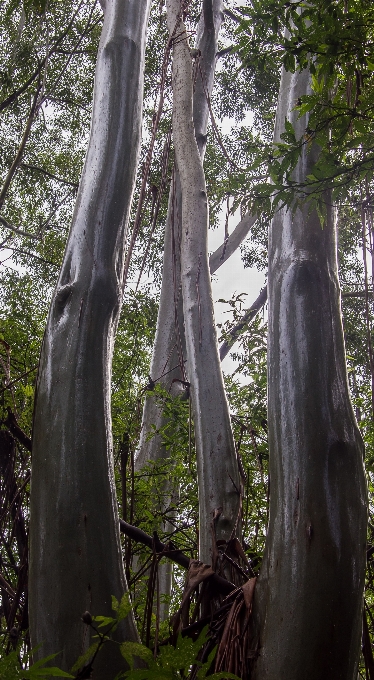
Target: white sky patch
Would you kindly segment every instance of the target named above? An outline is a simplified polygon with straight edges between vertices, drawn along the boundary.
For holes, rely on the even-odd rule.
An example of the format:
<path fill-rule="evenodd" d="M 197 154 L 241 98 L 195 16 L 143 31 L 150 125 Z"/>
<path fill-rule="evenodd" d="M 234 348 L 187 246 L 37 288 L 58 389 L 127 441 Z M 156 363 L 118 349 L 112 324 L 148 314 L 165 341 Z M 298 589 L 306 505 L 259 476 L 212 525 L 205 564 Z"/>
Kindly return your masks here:
<path fill-rule="evenodd" d="M 228 300 L 235 294 L 247 293 L 243 307 L 248 308 L 256 300 L 265 282 L 265 276 L 263 271 L 259 271 L 254 268 L 245 268 L 241 256 L 240 248 L 216 271 L 212 278 L 212 290 L 216 323 L 223 323 L 231 317 L 229 305 L 217 302 L 220 299 Z M 209 253 L 214 252 L 222 243 L 224 239 L 224 227 L 225 215 L 223 214 L 221 222 L 221 227 L 215 230 L 209 230 Z M 222 367 L 225 373 L 232 373 L 238 365 L 231 359 L 230 352 L 222 363 Z M 229 217 L 229 233 L 231 233 L 240 219 L 239 210 L 235 215 Z"/>
<path fill-rule="evenodd" d="M 236 252 L 221 266 L 212 278 L 212 289 L 216 323 L 224 323 L 230 317 L 229 306 L 218 302 L 219 299 L 229 300 L 235 294 L 247 293 L 243 307 L 248 308 L 256 299 L 265 283 L 265 276 L 263 271 L 259 271 L 255 268 L 244 268 L 239 247 Z M 224 241 L 224 227 L 227 208 L 223 207 L 220 222 L 220 228 L 213 230 L 209 230 L 208 245 L 210 253 L 214 252 Z M 231 130 L 237 125 L 233 119 L 226 117 L 218 124 L 225 135 L 230 134 Z M 232 373 L 238 365 L 231 359 L 230 352 L 221 364 L 225 373 Z M 238 210 L 234 215 L 230 215 L 228 222 L 229 234 L 233 231 L 240 220 L 240 211 Z M 242 122 L 243 126 L 253 126 L 253 112 L 248 111 Z"/>

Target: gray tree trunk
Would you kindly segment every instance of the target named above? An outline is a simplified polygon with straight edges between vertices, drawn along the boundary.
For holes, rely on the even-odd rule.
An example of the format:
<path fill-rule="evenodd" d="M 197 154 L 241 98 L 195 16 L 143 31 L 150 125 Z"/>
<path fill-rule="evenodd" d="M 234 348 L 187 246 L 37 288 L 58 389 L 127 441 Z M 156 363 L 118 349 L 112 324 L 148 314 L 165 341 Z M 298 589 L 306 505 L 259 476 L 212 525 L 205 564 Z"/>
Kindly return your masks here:
<path fill-rule="evenodd" d="M 52 299 L 40 360 L 33 430 L 30 543 L 30 625 L 32 646 L 41 645 L 37 657 L 61 651 L 55 662 L 67 671 L 90 643 L 90 631 L 80 618 L 85 609 L 96 615 L 112 615 L 111 596 L 120 599 L 126 590 L 119 537 L 119 526 L 113 474 L 110 403 L 111 364 L 115 329 L 121 304 L 124 243 L 137 166 L 141 131 L 145 37 L 150 0 L 108 0 L 97 60 L 90 139 L 71 229 L 57 286 Z M 113 678 L 124 665 L 116 645 L 105 646 L 95 665 L 95 679 L 106 680 Z M 133 617 L 129 616 L 119 628 L 116 638 L 138 640 Z"/>
<path fill-rule="evenodd" d="M 168 211 L 165 232 L 165 241 L 163 263 L 163 274 L 156 333 L 150 370 L 151 377 L 175 396 L 182 393 L 184 388 L 181 382 L 172 382 L 186 380 L 188 367 L 185 362 L 186 354 L 180 271 L 180 260 L 182 209 L 182 201 L 179 174 L 176 170 L 174 184 L 170 189 Z M 218 37 L 223 17 L 223 0 L 210 0 L 213 16 L 205 19 L 203 7 L 197 33 L 196 47 L 201 53 L 193 98 L 193 118 L 196 138 L 200 154 L 204 158 L 209 111 L 206 92 L 210 97 L 213 87 Z M 157 434 L 148 439 L 153 427 L 158 431 L 166 424 L 162 409 L 150 392 L 146 397 L 143 412 L 141 436 L 135 462 L 135 469 L 140 470 L 149 460 L 154 461 L 167 456 L 160 438 Z M 250 227 L 244 219 L 240 232 L 243 240 Z M 222 253 L 215 253 L 214 272 L 222 263 L 219 259 Z M 202 83 L 201 72 L 205 77 Z"/>
<path fill-rule="evenodd" d="M 180 177 L 182 196 L 182 213 L 181 276 L 189 379 L 194 418 L 198 476 L 200 518 L 199 523 L 199 557 L 205 564 L 211 561 L 212 538 L 211 525 L 215 511 L 220 515 L 217 524 L 217 539 L 229 540 L 235 531 L 238 519 L 240 501 L 238 491 L 240 486 L 236 454 L 220 364 L 214 318 L 207 245 L 208 229 L 208 207 L 204 173 L 200 153 L 196 142 L 192 108 L 192 61 L 181 13 L 180 0 L 167 0 L 167 21 L 170 35 L 178 34 L 178 38 L 173 44 L 173 138 L 177 165 Z"/>
<path fill-rule="evenodd" d="M 155 341 L 153 351 L 150 372 L 152 378 L 174 397 L 181 396 L 186 387 L 182 384 L 188 379 L 188 366 L 186 362 L 186 349 L 181 284 L 180 259 L 182 217 L 182 201 L 179 174 L 175 169 L 174 182 L 170 190 L 164 242 L 163 273 Z M 205 153 L 207 128 L 209 117 L 209 108 L 206 94 L 211 95 L 214 79 L 218 38 L 223 16 L 223 0 L 208 0 L 212 9 L 212 15 L 206 13 L 207 2 L 205 1 L 198 26 L 196 46 L 200 53 L 198 70 L 193 98 L 193 116 L 196 140 L 202 159 Z M 156 400 L 152 392 L 148 392 L 146 397 L 144 406 L 140 441 L 135 460 L 135 470 L 139 471 L 147 462 L 161 460 L 169 455 L 162 443 L 162 435 L 160 431 L 169 424 L 161 403 Z M 172 573 L 173 567 L 169 561 L 163 561 L 159 566 L 159 587 L 161 595 L 169 595 L 171 591 Z M 170 488 L 170 484 L 166 482 L 165 495 L 165 509 L 169 504 L 170 499 L 178 497 L 178 489 Z M 168 604 L 160 603 L 160 620 L 166 619 L 169 611 Z M 166 532 L 174 529 L 167 521 L 163 528 Z M 153 429 L 156 433 L 149 437 Z"/>
<path fill-rule="evenodd" d="M 327 204 L 327 223 L 322 227 L 315 210 L 310 212 L 307 203 L 293 211 L 285 208 L 276 213 L 270 229 L 269 254 L 268 412 L 270 457 L 270 520 L 264 559 L 255 594 L 255 615 L 257 637 L 252 644 L 258 655 L 254 663 L 252 680 L 356 680 L 361 630 L 361 617 L 365 567 L 366 524 L 367 519 L 365 478 L 363 468 L 363 445 L 355 420 L 349 396 L 342 325 L 337 264 L 336 227 L 333 208 Z M 309 120 L 293 110 L 299 97 L 310 92 L 310 77 L 308 71 L 294 74 L 283 72 L 276 120 L 275 141 L 279 143 L 286 116 L 295 128 L 297 138 L 303 138 Z M 294 172 L 294 181 L 302 183 L 310 172 L 318 151 L 304 143 L 301 157 Z"/>

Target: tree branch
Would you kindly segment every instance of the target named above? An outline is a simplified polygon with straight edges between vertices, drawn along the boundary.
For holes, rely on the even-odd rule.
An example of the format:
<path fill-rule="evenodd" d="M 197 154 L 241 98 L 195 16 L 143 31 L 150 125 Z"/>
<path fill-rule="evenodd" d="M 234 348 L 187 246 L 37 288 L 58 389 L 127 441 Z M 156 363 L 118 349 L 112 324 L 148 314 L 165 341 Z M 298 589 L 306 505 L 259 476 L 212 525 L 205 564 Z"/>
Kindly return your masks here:
<path fill-rule="evenodd" d="M 24 151 L 31 129 L 37 109 L 38 99 L 39 93 L 41 89 L 41 84 L 40 81 L 35 92 L 29 115 L 20 145 L 16 155 L 5 179 L 3 187 L 0 194 L 0 210 L 2 207 L 12 180 L 21 161 Z"/>
<path fill-rule="evenodd" d="M 241 18 L 229 9 L 227 8 L 224 9 L 224 14 L 236 22 L 239 23 L 241 22 Z"/>
<path fill-rule="evenodd" d="M 44 65 L 46 59 L 44 58 L 38 67 L 26 82 L 17 90 L 12 93 L 4 100 L 0 104 L 0 112 L 12 104 L 19 96 L 25 92 L 35 79 L 36 79 Z"/>
<path fill-rule="evenodd" d="M 32 451 L 32 444 L 31 440 L 22 429 L 21 429 L 13 412 L 8 408 L 8 414 L 6 420 L 5 418 L 4 424 L 15 438 L 30 452 Z"/>
<path fill-rule="evenodd" d="M 152 550 L 155 548 L 158 553 L 163 553 L 164 556 L 188 570 L 190 563 L 190 558 L 181 551 L 174 548 L 172 543 L 165 544 L 161 542 L 155 531 L 153 538 L 137 527 L 135 527 L 120 519 L 120 531 L 134 540 L 143 544 Z M 222 594 L 227 594 L 236 589 L 236 586 L 229 581 L 215 574 L 208 578 L 217 588 Z"/>
<path fill-rule="evenodd" d="M 209 261 L 210 273 L 213 274 L 236 250 L 246 237 L 257 219 L 257 215 L 252 215 L 248 212 L 239 223 L 226 241 L 210 256 Z"/>
<path fill-rule="evenodd" d="M 226 55 L 231 53 L 234 49 L 235 46 L 233 45 L 230 46 L 225 48 L 219 51 L 218 51 L 216 55 L 217 59 L 221 58 Z"/>
<path fill-rule="evenodd" d="M 239 322 L 233 327 L 229 333 L 229 339 L 224 341 L 220 348 L 220 356 L 221 362 L 226 357 L 231 348 L 247 325 L 256 315 L 265 304 L 267 300 L 267 284 L 262 290 L 253 305 L 246 311 Z"/>
<path fill-rule="evenodd" d="M 0 216 L 0 223 L 2 226 L 19 235 L 38 240 L 40 237 L 37 235 L 28 233 L 17 227 L 15 227 L 9 224 L 4 218 Z"/>
<path fill-rule="evenodd" d="M 43 168 L 30 164 L 22 163 L 20 167 L 23 169 L 40 172 L 50 178 L 55 180 L 59 182 L 73 187 L 78 190 L 79 183 L 70 181 L 60 177 L 48 171 Z"/>

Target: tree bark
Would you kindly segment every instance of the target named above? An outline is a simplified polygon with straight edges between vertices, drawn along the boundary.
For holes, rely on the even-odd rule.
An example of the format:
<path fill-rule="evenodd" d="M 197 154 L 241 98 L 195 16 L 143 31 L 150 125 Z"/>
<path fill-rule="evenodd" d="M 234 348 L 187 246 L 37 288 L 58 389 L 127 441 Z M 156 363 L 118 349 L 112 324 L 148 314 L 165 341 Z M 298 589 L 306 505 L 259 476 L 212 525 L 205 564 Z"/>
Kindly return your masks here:
<path fill-rule="evenodd" d="M 189 378 L 194 418 L 198 474 L 200 518 L 199 523 L 199 558 L 208 565 L 211 561 L 212 536 L 211 527 L 214 512 L 220 515 L 217 524 L 217 538 L 227 541 L 235 532 L 238 519 L 240 500 L 238 491 L 240 486 L 236 454 L 219 358 L 214 318 L 207 245 L 208 225 L 208 206 L 204 173 L 195 135 L 192 110 L 192 61 L 184 25 L 181 16 L 180 0 L 167 0 L 167 17 L 170 36 L 179 35 L 173 43 L 173 136 L 177 166 L 180 176 L 182 195 L 182 213 L 181 276 Z"/>
<path fill-rule="evenodd" d="M 126 589 L 119 538 L 117 506 L 113 474 L 110 404 L 111 363 L 115 330 L 121 304 L 124 243 L 138 160 L 141 131 L 145 37 L 150 0 L 108 0 L 97 60 L 90 139 L 71 229 L 57 286 L 52 299 L 40 360 L 33 430 L 33 453 L 31 491 L 30 564 L 30 625 L 32 646 L 41 645 L 36 657 L 61 652 L 55 662 L 67 671 L 90 644 L 90 630 L 79 618 L 87 609 L 94 615 L 112 615 L 111 596 L 120 599 Z M 109 644 L 104 646 L 95 663 L 95 679 L 104 680 L 114 677 L 125 665 L 116 645 Z M 117 640 L 138 640 L 134 619 L 130 616 L 118 627 Z"/>
<path fill-rule="evenodd" d="M 276 213 L 270 228 L 269 255 L 268 413 L 270 458 L 270 518 L 265 554 L 255 593 L 255 617 L 257 636 L 252 643 L 258 654 L 251 677 L 257 680 L 356 680 L 362 620 L 367 510 L 362 441 L 355 420 L 349 396 L 340 304 L 334 211 L 327 198 L 327 223 L 322 227 L 316 211 L 310 209 L 306 201 L 294 210 L 283 208 Z M 275 142 L 279 142 L 287 117 L 293 125 L 298 139 L 305 139 L 308 117 L 299 118 L 294 108 L 299 97 L 310 93 L 310 74 L 305 70 L 294 74 L 283 71 L 276 119 Z M 310 172 L 319 150 L 313 145 L 309 152 L 306 140 L 292 179 L 302 184 Z"/>

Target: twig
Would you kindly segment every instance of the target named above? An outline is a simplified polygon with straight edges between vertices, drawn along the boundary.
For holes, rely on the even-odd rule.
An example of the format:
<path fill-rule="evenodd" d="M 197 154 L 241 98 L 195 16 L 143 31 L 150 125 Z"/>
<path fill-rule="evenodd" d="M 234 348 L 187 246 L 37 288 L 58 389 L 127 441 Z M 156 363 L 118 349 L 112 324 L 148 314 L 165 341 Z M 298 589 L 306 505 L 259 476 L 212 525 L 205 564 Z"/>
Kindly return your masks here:
<path fill-rule="evenodd" d="M 34 119 L 37 109 L 38 99 L 41 88 L 40 81 L 34 94 L 33 100 L 27 121 L 23 135 L 18 150 L 6 177 L 0 195 L 0 210 L 4 203 L 9 187 L 21 161 Z"/>
<path fill-rule="evenodd" d="M 0 224 L 7 229 L 21 236 L 37 240 L 40 240 L 40 236 L 37 234 L 31 234 L 27 232 L 26 232 L 18 227 L 15 227 L 9 224 L 4 218 L 0 216 Z"/>
<path fill-rule="evenodd" d="M 15 379 L 9 383 L 3 388 L 0 391 L 0 395 L 6 390 L 8 389 L 21 380 L 21 379 L 37 369 L 39 364 L 36 364 L 30 369 L 26 371 Z"/>
<path fill-rule="evenodd" d="M 224 341 L 219 350 L 221 362 L 226 357 L 232 346 L 250 321 L 251 321 L 265 304 L 267 300 L 267 286 L 265 286 L 256 300 L 253 304 L 244 314 L 238 323 L 230 330 L 228 339 Z"/>
<path fill-rule="evenodd" d="M 57 181 L 73 187 L 78 190 L 79 183 L 70 181 L 60 177 L 44 169 L 34 165 L 22 163 L 20 166 L 23 169 L 40 172 L 48 177 Z"/>

